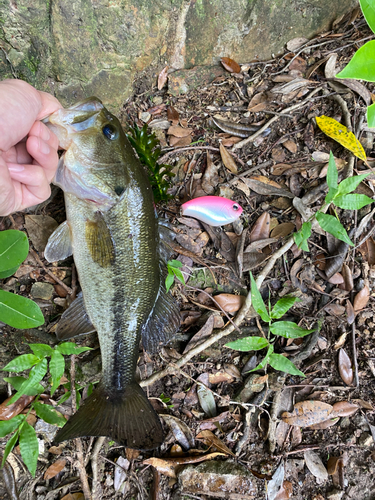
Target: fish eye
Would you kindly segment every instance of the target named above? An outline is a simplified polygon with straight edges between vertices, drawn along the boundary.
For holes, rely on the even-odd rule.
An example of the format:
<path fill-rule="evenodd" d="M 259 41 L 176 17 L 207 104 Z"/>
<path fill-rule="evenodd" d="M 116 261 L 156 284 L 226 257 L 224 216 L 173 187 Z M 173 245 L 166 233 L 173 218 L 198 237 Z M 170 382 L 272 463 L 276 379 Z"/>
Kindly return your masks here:
<path fill-rule="evenodd" d="M 240 207 L 239 206 L 239 205 L 235 203 L 236 204 L 233 204 L 232 208 L 234 209 L 232 210 L 238 211 Z"/>
<path fill-rule="evenodd" d="M 102 130 L 104 135 L 110 140 L 114 140 L 118 137 L 118 133 L 116 129 L 113 125 L 109 124 L 106 124 L 103 128 Z"/>

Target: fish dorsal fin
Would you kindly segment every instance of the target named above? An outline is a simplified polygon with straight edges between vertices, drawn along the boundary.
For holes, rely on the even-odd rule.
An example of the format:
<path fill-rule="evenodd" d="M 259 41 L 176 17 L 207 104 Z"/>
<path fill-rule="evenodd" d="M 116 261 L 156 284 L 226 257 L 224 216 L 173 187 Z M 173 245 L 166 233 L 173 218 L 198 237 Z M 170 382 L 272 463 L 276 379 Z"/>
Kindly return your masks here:
<path fill-rule="evenodd" d="M 109 266 L 114 263 L 115 257 L 115 252 L 113 240 L 108 226 L 105 222 L 103 215 L 99 212 L 95 212 L 95 217 L 93 221 L 90 220 L 86 222 L 85 232 L 86 242 L 92 258 L 95 263 L 104 268 Z"/>
<path fill-rule="evenodd" d="M 66 340 L 76 336 L 95 332 L 96 330 L 90 320 L 85 308 L 82 291 L 77 296 L 77 297 L 62 315 L 56 331 L 57 340 Z"/>
<path fill-rule="evenodd" d="M 159 295 L 155 303 L 153 311 L 142 329 L 142 342 L 144 347 L 147 352 L 154 353 L 163 345 L 173 338 L 180 324 L 180 311 L 178 305 L 171 294 L 167 293 L 165 288 L 163 285 L 160 290 Z"/>
<path fill-rule="evenodd" d="M 54 262 L 64 260 L 73 254 L 73 251 L 69 223 L 66 221 L 61 224 L 56 229 L 49 238 L 44 252 L 44 256 L 48 262 Z"/>

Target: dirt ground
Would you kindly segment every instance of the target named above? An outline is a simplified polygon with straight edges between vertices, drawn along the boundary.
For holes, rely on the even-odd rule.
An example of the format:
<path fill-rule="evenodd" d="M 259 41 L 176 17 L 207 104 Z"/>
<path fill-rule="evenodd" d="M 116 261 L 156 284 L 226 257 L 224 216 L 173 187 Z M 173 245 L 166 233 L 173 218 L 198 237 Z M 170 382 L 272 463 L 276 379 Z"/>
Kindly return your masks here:
<path fill-rule="evenodd" d="M 152 358 L 140 349 L 139 376 L 155 409 L 161 414 L 166 437 L 162 447 L 153 454 L 126 449 L 107 438 L 100 441 L 88 438 L 53 447 L 57 427 L 33 419 L 41 447 L 35 479 L 29 474 L 16 447 L 8 459 L 7 471 L 0 483 L 0 499 L 77 500 L 85 497 L 137 499 L 268 499 L 272 500 L 375 499 L 375 346 L 374 292 L 375 274 L 372 204 L 357 211 L 337 210 L 338 216 L 356 245 L 344 247 L 323 231 L 311 233 L 308 253 L 291 244 L 285 254 L 280 251 L 304 220 L 298 200 L 313 213 L 322 206 L 327 189 L 325 181 L 330 150 L 335 157 L 340 180 L 355 173 L 371 172 L 355 191 L 373 198 L 375 177 L 364 163 L 319 129 L 314 118 L 324 115 L 350 127 L 364 147 L 370 169 L 375 165 L 373 133 L 366 128 L 366 106 L 373 101 L 374 84 L 338 80 L 333 77 L 372 34 L 358 11 L 337 22 L 331 30 L 310 41 L 293 41 L 283 56 L 268 61 L 243 63 L 240 73 L 195 69 L 171 73 L 162 89 L 141 79 L 136 83 L 134 95 L 118 113 L 125 130 L 130 125 L 147 123 L 161 142 L 161 161 L 174 166 L 169 201 L 157 205 L 158 216 L 173 225 L 173 258 L 182 261 L 186 286 L 176 279 L 171 291 L 180 306 L 182 323 L 176 338 Z M 27 231 L 32 251 L 15 276 L 3 280 L 1 288 L 33 298 L 41 307 L 47 321 L 39 329 L 19 331 L 0 323 L 0 347 L 2 367 L 18 354 L 29 353 L 28 343 L 57 344 L 54 331 L 66 304 L 67 292 L 79 288 L 72 258 L 53 266 L 44 260 L 43 251 L 48 235 L 65 218 L 63 196 L 56 187 L 49 202 L 27 212 L 0 219 L 0 230 L 12 228 Z M 249 268 L 256 278 L 265 275 L 260 291 L 267 304 L 287 295 L 299 298 L 283 319 L 315 331 L 304 339 L 277 339 L 274 350 L 294 361 L 306 378 L 271 369 L 250 372 L 262 359 L 266 351 L 242 352 L 224 347 L 230 341 L 258 334 L 264 324 L 245 301 L 250 289 Z M 211 228 L 179 213 L 181 204 L 194 197 L 216 194 L 236 201 L 244 209 L 240 219 L 222 228 Z M 94 349 L 67 361 L 66 382 L 74 377 L 84 398 L 89 384 L 99 381 L 101 369 L 99 344 L 95 334 L 77 338 L 77 343 Z M 72 412 L 71 398 L 59 405 L 65 389 L 61 385 L 50 402 L 47 385 L 45 399 L 68 417 Z M 291 412 L 296 404 L 302 419 L 290 426 L 283 412 Z M 45 471 L 57 460 L 64 460 L 62 468 L 45 480 Z M 241 147 L 238 142 L 255 133 L 251 126 L 266 127 Z M 5 400 L 10 389 L 1 376 L 0 391 Z M 266 238 L 274 238 L 255 249 L 248 244 Z M 255 238 L 254 225 L 263 214 L 260 224 L 261 237 Z M 302 423 L 309 411 L 314 419 L 311 426 Z M 342 401 L 341 409 L 328 417 L 333 405 Z M 228 293 L 231 304 L 214 299 Z M 319 415 L 328 404 L 330 409 L 325 419 Z M 3 450 L 7 439 L 0 439 Z M 193 348 L 194 356 L 186 354 Z"/>

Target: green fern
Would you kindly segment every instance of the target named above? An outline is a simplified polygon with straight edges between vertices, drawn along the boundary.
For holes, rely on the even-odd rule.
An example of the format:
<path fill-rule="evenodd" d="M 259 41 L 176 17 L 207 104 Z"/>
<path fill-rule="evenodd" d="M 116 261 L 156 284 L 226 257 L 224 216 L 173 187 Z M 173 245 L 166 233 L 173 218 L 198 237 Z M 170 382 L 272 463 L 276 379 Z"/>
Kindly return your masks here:
<path fill-rule="evenodd" d="M 166 201 L 172 197 L 167 192 L 168 188 L 169 190 L 171 178 L 175 175 L 171 171 L 173 167 L 167 164 L 159 164 L 157 161 L 161 154 L 160 144 L 154 133 L 148 134 L 146 123 L 141 129 L 134 123 L 134 127 L 130 127 L 130 134 L 127 134 L 129 141 L 136 151 L 140 160 L 148 169 L 150 182 L 153 190 L 155 202 Z"/>

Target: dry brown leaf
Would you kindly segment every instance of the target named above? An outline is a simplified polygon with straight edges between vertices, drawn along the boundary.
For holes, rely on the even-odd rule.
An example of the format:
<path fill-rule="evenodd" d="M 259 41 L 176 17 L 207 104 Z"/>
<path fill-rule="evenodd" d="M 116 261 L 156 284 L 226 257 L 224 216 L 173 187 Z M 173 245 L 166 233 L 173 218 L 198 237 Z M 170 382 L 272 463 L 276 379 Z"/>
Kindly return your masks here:
<path fill-rule="evenodd" d="M 283 238 L 287 236 L 294 230 L 295 226 L 295 224 L 290 222 L 285 222 L 287 223 L 282 223 L 277 225 L 271 232 L 270 234 L 271 238 Z"/>
<path fill-rule="evenodd" d="M 292 412 L 284 412 L 281 417 L 285 422 L 291 425 L 302 427 L 307 427 L 324 421 L 328 419 L 332 411 L 332 406 L 326 403 L 319 401 L 313 401 L 304 401 L 296 403 Z"/>
<path fill-rule="evenodd" d="M 290 426 L 285 422 L 282 419 L 278 424 L 276 428 L 275 435 L 278 446 L 281 448 L 283 447 L 289 431 Z"/>
<path fill-rule="evenodd" d="M 347 401 L 341 401 L 343 402 L 338 402 L 333 405 L 333 408 L 331 416 L 340 417 L 350 416 L 357 412 L 359 408 L 359 406 L 355 404 L 351 403 Z"/>
<path fill-rule="evenodd" d="M 374 410 L 374 409 L 371 403 L 368 402 L 361 399 L 354 399 L 353 402 L 358 404 L 361 407 L 365 409 L 372 410 L 370 411 Z"/>
<path fill-rule="evenodd" d="M 61 472 L 64 468 L 66 464 L 67 460 L 63 458 L 59 459 L 47 468 L 44 475 L 44 479 L 47 480 L 51 479 Z"/>
<path fill-rule="evenodd" d="M 256 221 L 250 233 L 249 232 L 250 243 L 269 238 L 270 228 L 270 215 L 268 212 L 264 212 Z"/>
<path fill-rule="evenodd" d="M 234 184 L 235 187 L 243 192 L 246 196 L 250 196 L 250 190 L 248 186 L 243 182 L 241 180 L 237 180 Z"/>
<path fill-rule="evenodd" d="M 35 248 L 39 252 L 44 251 L 45 247 L 47 243 L 48 239 L 58 226 L 56 220 L 51 217 L 44 215 L 30 215 L 26 214 L 25 217 L 25 227 L 27 231 L 29 237 Z"/>
<path fill-rule="evenodd" d="M 348 265 L 344 263 L 343 263 L 341 271 L 342 276 L 345 287 L 344 289 L 347 291 L 351 291 L 352 290 L 354 286 L 352 273 Z"/>
<path fill-rule="evenodd" d="M 299 445 L 302 441 L 302 432 L 300 427 L 294 426 L 292 427 L 291 436 L 291 444 L 293 448 Z"/>
<path fill-rule="evenodd" d="M 342 275 L 340 273 L 336 273 L 328 279 L 328 282 L 332 284 L 340 284 L 344 283 L 344 279 Z"/>
<path fill-rule="evenodd" d="M 287 150 L 294 154 L 296 153 L 298 149 L 297 145 L 293 140 L 289 139 L 282 143 L 282 144 Z"/>
<path fill-rule="evenodd" d="M 345 307 L 335 303 L 331 303 L 333 304 L 328 304 L 328 305 L 324 307 L 324 309 L 329 315 L 336 316 L 340 316 L 345 314 Z"/>
<path fill-rule="evenodd" d="M 351 360 L 344 349 L 342 347 L 339 351 L 338 362 L 338 367 L 339 373 L 341 377 L 345 384 L 349 386 L 352 385 L 353 377 L 354 377 Z"/>
<path fill-rule="evenodd" d="M 192 137 L 193 136 L 189 135 L 188 136 L 180 138 L 174 136 L 170 136 L 169 141 L 170 146 L 177 147 L 186 147 L 190 145 L 192 141 Z"/>
<path fill-rule="evenodd" d="M 226 70 L 231 73 L 239 73 L 241 72 L 241 68 L 238 63 L 230 58 L 224 57 L 221 58 L 221 63 Z"/>
<path fill-rule="evenodd" d="M 320 423 L 309 426 L 309 429 L 314 430 L 324 430 L 335 425 L 339 422 L 340 418 L 338 417 L 330 419 L 329 419 Z"/>
<path fill-rule="evenodd" d="M 0 406 L 0 421 L 4 421 L 9 420 L 17 415 L 22 412 L 22 410 L 28 406 L 30 402 L 34 400 L 35 396 L 30 396 L 22 395 L 17 401 L 9 405 L 7 405 L 11 398 L 11 397 L 7 398 Z"/>
<path fill-rule="evenodd" d="M 226 456 L 226 454 L 218 452 L 216 452 L 201 456 L 181 457 L 177 458 L 163 459 L 152 457 L 148 459 L 143 461 L 143 464 L 150 465 L 156 468 L 158 472 L 169 477 L 176 478 L 176 469 L 178 466 L 210 460 L 219 456 Z"/>
<path fill-rule="evenodd" d="M 204 173 L 202 179 L 202 189 L 208 194 L 213 194 L 219 182 L 218 170 L 220 166 L 215 165 L 212 160 L 211 156 L 209 152 L 207 152 L 207 165 Z"/>
<path fill-rule="evenodd" d="M 291 169 L 293 167 L 289 164 L 281 163 L 279 163 L 275 165 L 274 166 L 272 169 L 272 175 L 278 176 L 283 174 L 287 171 Z"/>
<path fill-rule="evenodd" d="M 173 125 L 177 125 L 179 122 L 179 114 L 177 110 L 172 106 L 170 104 L 167 109 L 167 116 L 168 120 L 172 122 Z"/>
<path fill-rule="evenodd" d="M 291 482 L 287 480 L 284 480 L 274 500 L 287 500 L 292 497 L 293 491 L 293 486 Z"/>
<path fill-rule="evenodd" d="M 265 92 L 260 92 L 258 93 L 252 97 L 248 106 L 248 110 L 254 112 L 262 111 L 263 110 L 267 108 L 267 103 L 268 101 L 267 96 Z"/>
<path fill-rule="evenodd" d="M 55 455 L 61 455 L 61 454 L 64 450 L 65 446 L 65 442 L 64 444 L 60 444 L 59 446 L 53 446 L 48 449 L 48 452 Z"/>
<path fill-rule="evenodd" d="M 370 266 L 371 265 L 375 265 L 375 242 L 373 238 L 371 237 L 366 240 L 367 252 L 367 260 Z"/>
<path fill-rule="evenodd" d="M 326 265 L 325 254 L 321 253 L 318 253 L 315 258 L 314 265 L 320 270 L 324 270 Z"/>
<path fill-rule="evenodd" d="M 214 299 L 221 307 L 224 311 L 233 313 L 238 311 L 242 306 L 245 301 L 245 297 L 240 295 L 228 294 L 224 293 L 215 296 Z"/>
<path fill-rule="evenodd" d="M 172 415 L 164 414 L 159 414 L 163 419 L 169 427 L 173 435 L 177 442 L 187 450 L 194 447 L 194 439 L 192 433 L 190 429 L 183 421 L 176 417 Z"/>
<path fill-rule="evenodd" d="M 346 332 L 344 332 L 339 338 L 337 341 L 334 346 L 334 350 L 337 350 L 344 346 L 348 333 Z"/>
<path fill-rule="evenodd" d="M 308 42 L 308 39 L 303 37 L 298 37 L 290 40 L 286 45 L 288 51 L 294 52 L 307 42 Z"/>
<path fill-rule="evenodd" d="M 222 144 L 220 144 L 220 152 L 223 163 L 225 166 L 231 173 L 235 174 L 239 173 L 234 159 L 232 156 Z"/>
<path fill-rule="evenodd" d="M 254 269 L 261 265 L 267 257 L 267 255 L 257 252 L 247 252 L 243 254 L 242 271 L 242 272 L 246 272 Z"/>
<path fill-rule="evenodd" d="M 202 342 L 209 337 L 212 333 L 214 326 L 214 314 L 210 315 L 203 327 L 192 337 L 186 346 L 184 352 L 183 350 L 183 354 L 184 354 L 200 343 Z"/>
<path fill-rule="evenodd" d="M 267 195 L 272 196 L 282 196 L 290 198 L 294 198 L 294 196 L 291 192 L 284 188 L 283 188 L 277 183 L 271 180 L 264 176 L 253 176 L 255 177 L 247 178 L 243 179 L 246 184 L 254 191 L 259 194 Z"/>
<path fill-rule="evenodd" d="M 225 371 L 219 371 L 215 373 L 210 373 L 208 379 L 209 383 L 214 385 L 220 383 L 225 382 L 229 383 L 234 381 L 235 380 L 230 374 Z"/>
<path fill-rule="evenodd" d="M 349 298 L 346 302 L 346 309 L 347 321 L 349 325 L 352 325 L 354 323 L 355 319 L 355 312 L 353 306 L 350 301 Z"/>
<path fill-rule="evenodd" d="M 366 284 L 361 291 L 357 293 L 354 299 L 353 307 L 355 312 L 356 313 L 357 313 L 366 307 L 368 303 L 370 295 L 369 287 Z"/>
<path fill-rule="evenodd" d="M 84 494 L 81 492 L 78 492 L 74 493 L 69 493 L 60 499 L 63 500 L 84 500 Z"/>
<path fill-rule="evenodd" d="M 196 437 L 196 439 L 203 441 L 207 446 L 212 446 L 217 450 L 227 455 L 235 456 L 235 455 L 218 437 L 209 430 L 202 430 Z"/>
<path fill-rule="evenodd" d="M 297 56 L 291 63 L 289 67 L 290 72 L 291 71 L 296 70 L 302 73 L 304 73 L 306 69 L 307 65 L 307 64 L 306 60 L 299 56 Z"/>
<path fill-rule="evenodd" d="M 158 90 L 161 90 L 165 85 L 167 81 L 168 77 L 168 66 L 167 66 L 159 73 L 158 78 Z"/>
<path fill-rule="evenodd" d="M 179 138 L 187 137 L 187 136 L 191 135 L 192 131 L 192 129 L 188 128 L 184 128 L 178 125 L 174 125 L 170 126 L 167 132 L 168 135 L 172 135 Z"/>
<path fill-rule="evenodd" d="M 317 478 L 322 481 L 326 480 L 328 478 L 328 474 L 326 469 L 319 455 L 315 451 L 311 450 L 306 450 L 304 453 L 304 457 L 306 465 L 310 472 Z"/>

